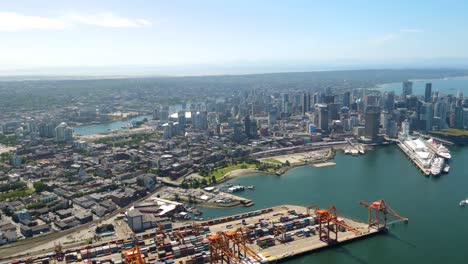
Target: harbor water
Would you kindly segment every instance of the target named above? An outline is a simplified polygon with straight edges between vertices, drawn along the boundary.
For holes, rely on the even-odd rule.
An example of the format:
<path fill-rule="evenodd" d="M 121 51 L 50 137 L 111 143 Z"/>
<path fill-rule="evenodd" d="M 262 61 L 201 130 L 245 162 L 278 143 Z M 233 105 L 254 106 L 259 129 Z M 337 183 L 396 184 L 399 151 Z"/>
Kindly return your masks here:
<path fill-rule="evenodd" d="M 425 91 L 425 84 L 429 82 L 432 83 L 432 92 L 438 92 L 442 94 L 449 95 L 447 94 L 455 95 L 459 92 L 465 95 L 468 95 L 468 77 L 461 77 L 459 78 L 438 79 L 430 80 L 419 80 L 413 81 L 413 94 L 418 95 L 424 95 Z M 384 84 L 379 90 L 388 92 L 393 91 L 397 95 L 401 95 L 402 91 L 402 82 L 392 83 Z"/>
<path fill-rule="evenodd" d="M 383 198 L 401 215 L 409 218 L 409 224 L 397 223 L 390 226 L 390 232 L 290 260 L 286 263 L 440 263 L 467 263 L 468 253 L 466 246 L 468 242 L 468 207 L 459 207 L 458 202 L 468 197 L 468 148 L 451 148 L 452 159 L 450 173 L 434 177 L 424 176 L 394 144 L 390 146 L 379 147 L 363 156 L 352 156 L 339 153 L 335 158 L 336 165 L 319 168 L 308 166 L 296 168 L 281 176 L 252 175 L 234 179 L 229 182 L 246 186 L 254 185 L 256 189 L 235 193 L 256 202 L 253 207 L 224 209 L 203 208 L 203 217 L 217 217 L 284 204 L 310 205 L 315 204 L 325 207 L 336 205 L 340 214 L 366 221 L 368 211 L 357 203 L 361 200 L 370 202 Z"/>

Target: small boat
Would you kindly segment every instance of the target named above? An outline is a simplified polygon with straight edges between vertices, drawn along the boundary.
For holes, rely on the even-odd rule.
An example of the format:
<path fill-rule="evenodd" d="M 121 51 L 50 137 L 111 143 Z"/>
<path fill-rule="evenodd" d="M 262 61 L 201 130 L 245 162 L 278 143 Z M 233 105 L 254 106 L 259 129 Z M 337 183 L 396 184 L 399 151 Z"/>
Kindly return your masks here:
<path fill-rule="evenodd" d="M 450 170 L 450 166 L 449 165 L 445 165 L 443 169 L 444 174 L 445 173 L 448 173 Z"/>
<path fill-rule="evenodd" d="M 248 185 L 250 186 L 247 186 L 247 189 L 253 190 L 256 188 L 252 185 Z"/>
<path fill-rule="evenodd" d="M 462 207 L 468 202 L 468 199 L 467 199 L 460 201 L 459 206 Z"/>
<path fill-rule="evenodd" d="M 198 216 L 202 215 L 202 211 L 198 210 L 199 209 L 194 209 L 192 213 L 196 216 Z"/>

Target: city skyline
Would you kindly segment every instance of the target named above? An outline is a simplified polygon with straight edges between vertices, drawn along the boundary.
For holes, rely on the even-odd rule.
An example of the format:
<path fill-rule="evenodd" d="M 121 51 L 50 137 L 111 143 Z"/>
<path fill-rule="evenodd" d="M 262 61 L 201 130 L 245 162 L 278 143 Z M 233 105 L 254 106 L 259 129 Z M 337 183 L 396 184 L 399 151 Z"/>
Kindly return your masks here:
<path fill-rule="evenodd" d="M 468 4 L 453 1 L 441 3 L 433 1 L 413 1 L 409 3 L 376 3 L 368 1 L 344 2 L 317 2 L 295 1 L 291 3 L 237 1 L 233 3 L 218 3 L 211 1 L 178 1 L 169 3 L 161 2 L 138 1 L 128 4 L 123 1 L 75 2 L 48 1 L 39 3 L 27 0 L 5 3 L 0 11 L 0 34 L 4 40 L 0 45 L 0 73 L 4 75 L 27 74 L 126 74 L 181 75 L 227 74 L 338 69 L 404 67 L 466 67 L 468 54 L 463 48 L 468 42 L 463 32 L 468 23 L 463 13 Z"/>

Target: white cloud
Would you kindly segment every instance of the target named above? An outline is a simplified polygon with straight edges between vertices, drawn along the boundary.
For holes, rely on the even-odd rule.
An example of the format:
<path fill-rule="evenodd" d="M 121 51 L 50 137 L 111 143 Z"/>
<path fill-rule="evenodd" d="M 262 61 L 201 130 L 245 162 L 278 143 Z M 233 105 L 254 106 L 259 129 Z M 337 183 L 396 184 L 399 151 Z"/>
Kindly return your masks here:
<path fill-rule="evenodd" d="M 139 18 L 135 19 L 122 17 L 116 15 L 112 13 L 100 13 L 98 14 L 85 15 L 79 14 L 74 14 L 68 15 L 63 17 L 63 19 L 68 20 L 74 23 L 89 25 L 93 26 L 115 28 L 124 28 L 147 27 L 153 25 L 147 20 Z"/>
<path fill-rule="evenodd" d="M 399 37 L 395 34 L 387 34 L 370 40 L 370 41 L 372 44 L 376 44 L 378 45 L 387 43 L 394 40 L 398 38 Z"/>
<path fill-rule="evenodd" d="M 403 29 L 400 29 L 400 32 L 409 33 L 422 33 L 423 31 L 423 30 L 411 28 L 407 28 Z"/>
<path fill-rule="evenodd" d="M 56 18 L 52 18 L 33 16 L 28 16 L 12 12 L 0 12 L 0 31 L 9 31 L 34 30 L 59 29 L 67 28 L 68 23 L 62 19 Z"/>
<path fill-rule="evenodd" d="M 50 17 L 30 16 L 12 12 L 0 12 L 0 31 L 4 31 L 11 32 L 29 30 L 56 30 L 68 28 L 74 25 L 85 25 L 109 28 L 127 28 L 148 27 L 153 26 L 151 22 L 145 19 L 137 18 L 130 18 L 122 17 L 112 13 L 84 14 L 73 14 L 57 17 Z"/>

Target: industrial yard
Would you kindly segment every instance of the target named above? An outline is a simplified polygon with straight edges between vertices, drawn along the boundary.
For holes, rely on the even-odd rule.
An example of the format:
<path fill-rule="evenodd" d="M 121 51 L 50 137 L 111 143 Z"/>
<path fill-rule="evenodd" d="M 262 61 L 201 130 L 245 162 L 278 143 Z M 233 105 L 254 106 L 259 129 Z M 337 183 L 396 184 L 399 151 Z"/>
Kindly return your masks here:
<path fill-rule="evenodd" d="M 386 217 L 373 217 L 378 215 L 393 216 L 399 221 L 405 221 L 409 220 L 394 212 L 382 199 L 372 203 L 360 202 L 368 212 L 370 217 L 368 224 L 340 215 L 334 205 L 327 209 L 322 209 L 317 206 L 305 206 L 286 205 L 200 222 L 194 222 L 181 226 L 174 225 L 170 223 L 160 224 L 155 228 L 145 233 L 135 234 L 129 232 L 127 238 L 104 242 L 67 250 L 62 250 L 61 246 L 57 245 L 54 252 L 13 262 L 17 263 L 48 263 L 52 260 L 56 263 L 204 263 L 219 263 L 225 261 L 229 263 L 272 263 L 334 245 L 360 238 L 364 238 L 386 229 Z"/>

